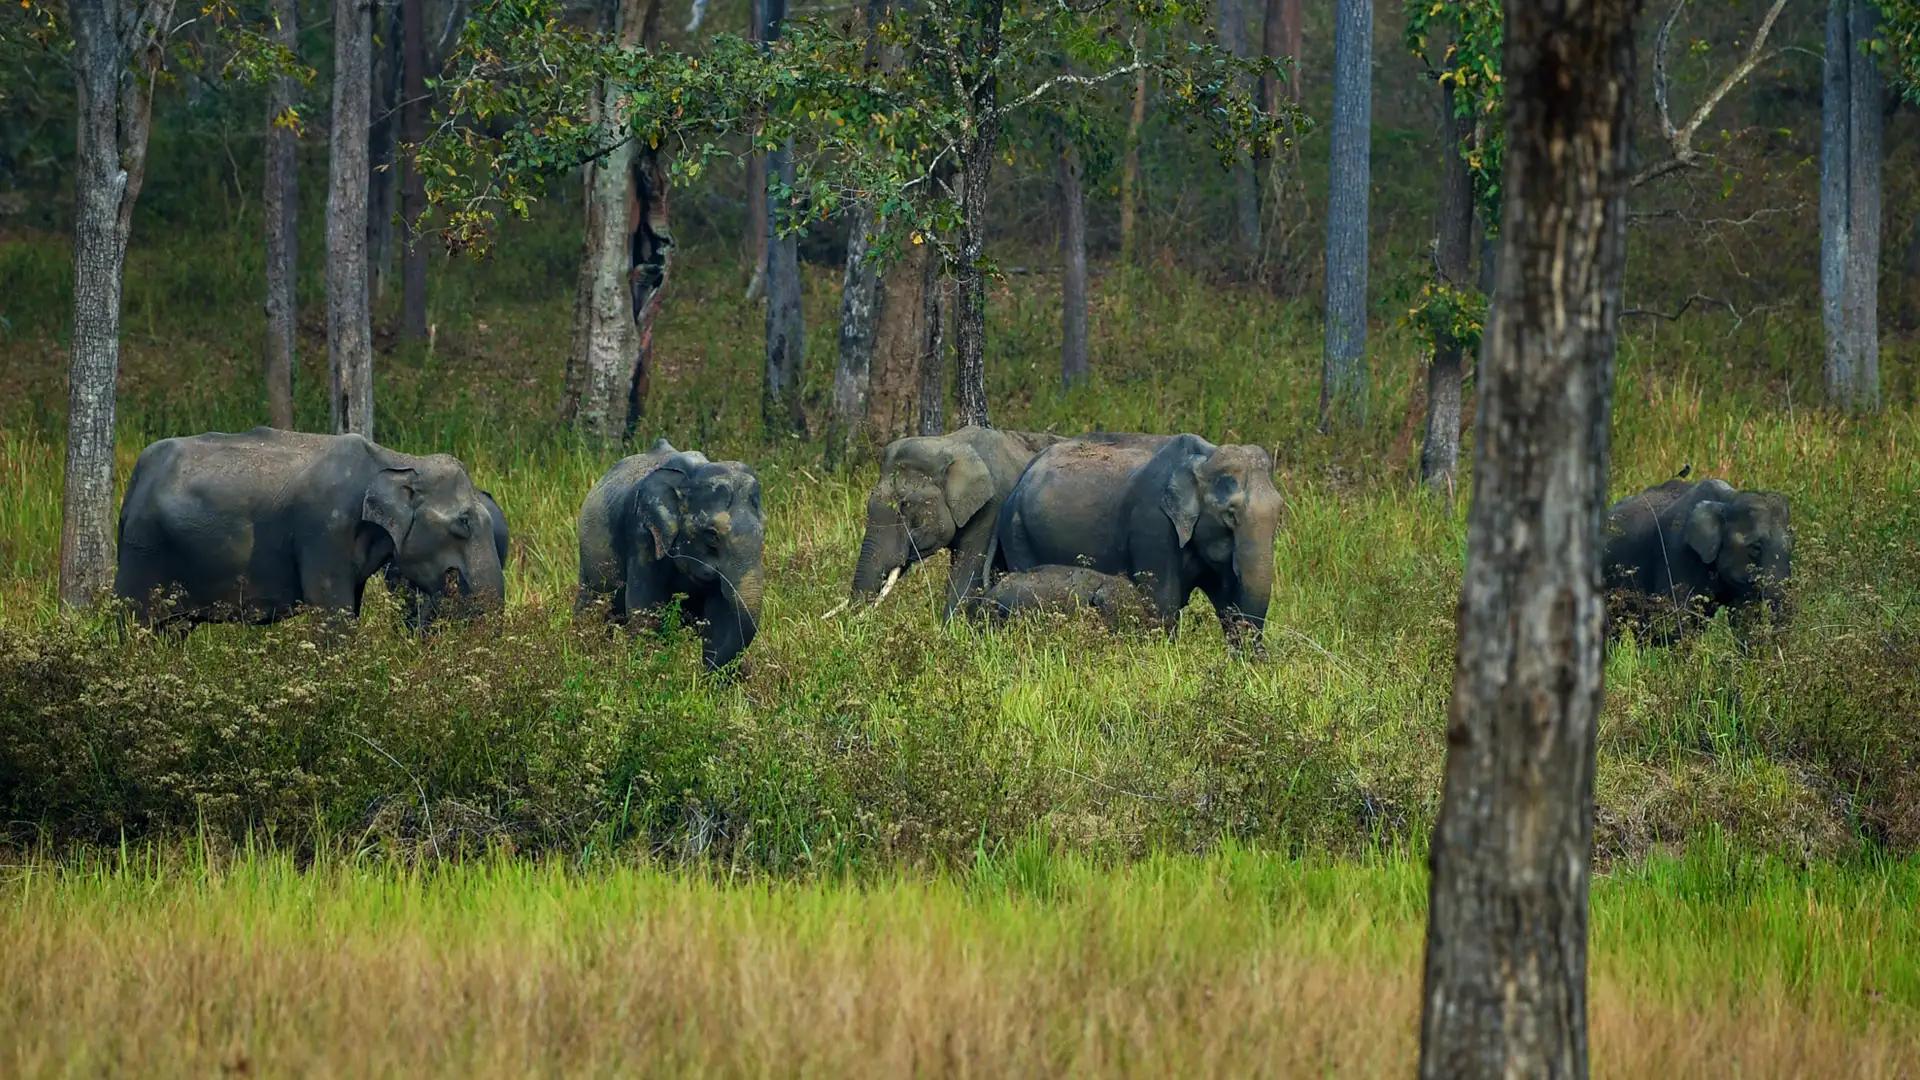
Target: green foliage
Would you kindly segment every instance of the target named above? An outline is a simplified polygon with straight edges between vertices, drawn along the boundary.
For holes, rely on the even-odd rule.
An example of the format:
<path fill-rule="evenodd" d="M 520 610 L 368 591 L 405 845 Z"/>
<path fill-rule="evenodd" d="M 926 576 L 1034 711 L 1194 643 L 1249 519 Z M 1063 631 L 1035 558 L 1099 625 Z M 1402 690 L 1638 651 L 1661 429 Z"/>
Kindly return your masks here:
<path fill-rule="evenodd" d="M 1437 348 L 1451 347 L 1469 356 L 1477 355 L 1488 312 L 1488 298 L 1477 289 L 1430 279 L 1422 288 L 1406 317 L 1410 325 Z"/>
<path fill-rule="evenodd" d="M 1869 47 L 1886 57 L 1891 67 L 1893 83 L 1907 101 L 1920 105 L 1920 0 L 1876 0 L 1881 13 L 1880 31 Z"/>
<path fill-rule="evenodd" d="M 1450 89 L 1457 117 L 1472 121 L 1472 135 L 1458 148 L 1469 169 L 1481 217 L 1490 233 L 1498 229 L 1504 149 L 1504 85 L 1500 71 L 1504 23 L 1502 8 L 1498 0 L 1420 0 L 1409 5 L 1404 41 L 1411 54 L 1427 67 L 1439 84 Z M 1446 44 L 1438 57 L 1432 54 L 1437 39 Z"/>

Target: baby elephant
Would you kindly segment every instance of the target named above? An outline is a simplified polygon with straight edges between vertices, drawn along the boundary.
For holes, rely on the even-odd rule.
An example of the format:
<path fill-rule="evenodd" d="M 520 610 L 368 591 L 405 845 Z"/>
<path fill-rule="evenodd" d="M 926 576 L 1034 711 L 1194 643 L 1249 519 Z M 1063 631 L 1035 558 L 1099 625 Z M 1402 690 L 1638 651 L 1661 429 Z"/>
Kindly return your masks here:
<path fill-rule="evenodd" d="M 1620 501 L 1609 510 L 1603 529 L 1602 568 L 1614 615 L 1646 627 L 1655 619 L 1683 613 L 1710 619 L 1722 607 L 1740 611 L 1762 606 L 1777 613 L 1782 609 L 1791 568 L 1792 539 L 1787 498 L 1777 493 L 1737 490 L 1717 478 L 1695 482 L 1677 478 Z M 1658 635 L 1670 639 L 1671 629 Z"/>
<path fill-rule="evenodd" d="M 986 592 L 966 600 L 967 615 L 995 626 L 1023 613 L 1046 612 L 1067 612 L 1079 609 L 1090 611 L 1108 628 L 1145 627 L 1158 622 L 1149 598 L 1127 578 L 1082 567 L 1046 565 L 1027 570 L 1002 574 Z"/>

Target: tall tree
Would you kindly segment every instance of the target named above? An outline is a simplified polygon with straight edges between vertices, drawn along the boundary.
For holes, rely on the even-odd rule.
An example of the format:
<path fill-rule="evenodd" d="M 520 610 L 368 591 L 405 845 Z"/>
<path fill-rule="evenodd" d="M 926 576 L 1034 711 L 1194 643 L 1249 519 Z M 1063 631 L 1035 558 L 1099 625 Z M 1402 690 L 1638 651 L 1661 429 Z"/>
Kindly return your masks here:
<path fill-rule="evenodd" d="M 1828 399 L 1846 410 L 1877 410 L 1880 406 L 1878 320 L 1878 276 L 1881 241 L 1882 83 L 1876 59 L 1866 48 L 1875 35 L 1879 15 L 1874 0 L 1829 0 L 1824 61 L 1820 199 L 1822 315 L 1825 332 L 1825 374 Z"/>
<path fill-rule="evenodd" d="M 298 81 L 291 75 L 279 75 L 269 83 L 268 122 L 265 147 L 264 212 L 267 332 L 264 371 L 269 424 L 282 429 L 293 428 L 293 375 L 296 364 L 298 245 Z M 298 49 L 297 4 L 294 0 L 271 0 L 271 40 L 290 51 Z"/>
<path fill-rule="evenodd" d="M 880 267 L 869 247 L 869 236 L 876 226 L 877 210 L 871 200 L 859 200 L 851 215 L 842 291 L 838 357 L 834 377 L 830 428 L 826 446 L 828 463 L 835 466 L 850 456 L 866 425 L 881 290 Z M 882 44 L 878 29 L 888 10 L 884 0 L 870 0 L 865 9 L 869 63 L 899 63 L 899 49 Z"/>
<path fill-rule="evenodd" d="M 1144 67 L 1135 72 L 1130 97 L 1129 117 L 1124 140 L 1119 189 L 1119 223 L 1121 258 L 1123 264 L 1132 265 L 1135 250 L 1140 180 L 1140 146 L 1146 111 L 1147 91 L 1147 71 Z"/>
<path fill-rule="evenodd" d="M 1057 152 L 1056 169 L 1060 227 L 1060 245 L 1063 263 L 1062 284 L 1062 329 L 1061 368 L 1063 385 L 1070 387 L 1086 379 L 1089 372 L 1088 341 L 1088 276 L 1086 236 L 1086 205 L 1080 156 L 1070 136 L 1062 135 Z"/>
<path fill-rule="evenodd" d="M 369 172 L 368 135 L 371 90 L 372 0 L 334 0 L 334 77 L 327 212 L 327 283 L 331 426 L 334 433 L 356 433 L 370 439 L 374 437 L 373 366 L 367 244 Z"/>
<path fill-rule="evenodd" d="M 963 133 L 959 149 L 960 250 L 955 273 L 958 294 L 955 319 L 957 419 L 961 425 L 991 425 L 985 384 L 986 232 L 986 206 L 993 156 L 999 144 L 1002 115 L 998 89 L 1006 0 L 964 0 L 968 19 L 960 41 L 979 69 L 966 91 L 971 122 Z"/>
<path fill-rule="evenodd" d="M 763 292 L 769 230 L 765 193 L 767 177 L 765 153 L 750 151 L 747 156 L 747 205 L 746 254 L 751 267 L 746 297 L 751 301 Z M 749 41 L 761 42 L 765 23 L 764 0 L 749 0 Z"/>
<path fill-rule="evenodd" d="M 1291 62 L 1286 73 L 1285 98 L 1297 105 L 1301 99 L 1300 62 L 1303 47 L 1302 0 L 1267 0 L 1263 25 L 1263 52 L 1268 56 L 1288 58 Z M 1272 113 L 1282 98 L 1279 73 L 1263 76 L 1260 101 L 1263 109 Z"/>
<path fill-rule="evenodd" d="M 1244 155 L 1237 155 L 1229 171 L 1233 207 L 1233 234 L 1231 242 L 1240 273 L 1251 275 L 1257 268 L 1261 247 L 1261 228 L 1259 182 L 1253 161 Z M 1217 36 L 1222 49 L 1236 57 L 1247 56 L 1246 13 L 1240 0 L 1217 0 L 1215 12 Z"/>
<path fill-rule="evenodd" d="M 400 173 L 396 169 L 403 76 L 402 51 L 403 0 L 374 0 L 371 99 L 368 137 L 370 169 L 368 204 L 368 257 L 370 292 L 374 304 L 384 302 L 393 270 Z"/>
<path fill-rule="evenodd" d="M 766 155 L 766 189 L 768 233 L 763 281 L 766 298 L 765 335 L 765 373 L 762 404 L 763 424 L 769 434 L 805 431 L 805 420 L 801 397 L 805 345 L 796 234 L 792 230 L 790 214 L 782 212 L 780 192 L 793 189 L 796 177 L 791 138 Z M 786 17 L 787 0 L 761 0 L 765 16 L 761 31 L 762 42 L 769 44 L 779 41 Z"/>
<path fill-rule="evenodd" d="M 1370 177 L 1372 0 L 1336 0 L 1334 95 L 1331 121 L 1328 232 L 1325 259 L 1326 294 L 1323 381 L 1320 402 L 1320 426 L 1325 431 L 1343 423 L 1364 424 L 1367 401 L 1366 338 Z"/>
<path fill-rule="evenodd" d="M 1432 356 L 1427 375 L 1427 414 L 1421 456 L 1421 478 L 1430 487 L 1450 494 L 1455 490 L 1460 444 L 1463 372 L 1465 351 L 1477 343 L 1477 336 L 1469 336 L 1463 324 L 1478 324 L 1478 313 L 1468 316 L 1459 310 L 1476 289 L 1471 277 L 1471 247 L 1474 204 L 1471 179 L 1464 155 L 1472 135 L 1473 119 L 1457 109 L 1452 85 L 1444 79 L 1439 83 L 1442 100 L 1440 190 L 1436 210 L 1433 291 L 1451 302 L 1439 305 L 1440 311 L 1450 316 L 1444 325 L 1434 327 Z"/>
<path fill-rule="evenodd" d="M 923 287 L 925 347 L 918 370 L 919 386 L 919 416 L 918 435 L 934 435 L 946 432 L 945 411 L 945 374 L 948 368 L 949 346 L 948 322 L 952 312 L 952 282 L 938 272 L 936 260 L 929 259 Z"/>
<path fill-rule="evenodd" d="M 429 100 L 425 80 L 429 61 L 425 36 L 424 0 L 402 0 L 401 60 L 403 72 L 401 94 L 399 138 L 407 149 L 401 154 L 400 209 L 403 244 L 401 255 L 402 299 L 400 329 L 403 338 L 418 340 L 427 337 L 427 270 L 428 248 L 417 235 L 417 225 L 426 209 L 424 180 L 413 152 L 425 136 Z"/>
<path fill-rule="evenodd" d="M 114 433 L 123 275 L 133 209 L 144 178 L 154 83 L 157 79 L 173 6 L 172 0 L 71 0 L 68 10 L 76 43 L 72 55 L 77 105 L 74 240 L 74 319 L 70 360 L 68 433 L 65 468 L 59 590 L 63 604 L 86 607 L 111 584 L 114 566 L 113 513 Z"/>
<path fill-rule="evenodd" d="M 1506 153 L 1497 304 L 1485 335 L 1480 371 L 1475 470 L 1441 813 L 1433 831 L 1420 1075 L 1584 1077 L 1588 1067 L 1585 999 L 1595 731 L 1603 690 L 1599 541 L 1608 483 L 1610 401 L 1623 264 L 1636 0 L 1510 0 L 1505 12 Z"/>

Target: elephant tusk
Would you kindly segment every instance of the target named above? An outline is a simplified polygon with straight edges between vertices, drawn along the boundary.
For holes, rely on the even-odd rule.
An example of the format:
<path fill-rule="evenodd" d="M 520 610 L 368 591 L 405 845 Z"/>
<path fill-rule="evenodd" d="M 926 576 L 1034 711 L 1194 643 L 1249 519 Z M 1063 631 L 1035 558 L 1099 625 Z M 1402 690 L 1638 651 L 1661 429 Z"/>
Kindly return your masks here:
<path fill-rule="evenodd" d="M 821 621 L 830 620 L 847 610 L 851 603 L 850 599 L 843 599 L 841 603 L 820 616 Z"/>
<path fill-rule="evenodd" d="M 897 567 L 890 571 L 873 603 L 876 605 L 884 600 L 901 576 L 901 569 Z"/>

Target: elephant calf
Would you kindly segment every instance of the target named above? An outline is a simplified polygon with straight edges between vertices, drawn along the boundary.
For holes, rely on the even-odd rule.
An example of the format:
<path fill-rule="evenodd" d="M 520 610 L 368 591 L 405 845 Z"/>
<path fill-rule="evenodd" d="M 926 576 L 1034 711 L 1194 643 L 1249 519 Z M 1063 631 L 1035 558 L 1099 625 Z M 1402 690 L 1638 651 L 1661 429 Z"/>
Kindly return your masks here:
<path fill-rule="evenodd" d="M 1161 623 L 1173 634 L 1181 610 L 1197 587 L 1209 597 L 1229 639 L 1236 645 L 1261 638 L 1269 602 L 1281 498 L 1271 479 L 1272 463 L 1264 448 L 1241 445 L 1217 446 L 1196 435 L 1161 436 L 1101 434 L 1057 443 L 1037 455 L 1001 508 L 991 562 L 1019 572 L 1047 565 L 1082 566 L 1128 577 L 1146 592 Z"/>
<path fill-rule="evenodd" d="M 1059 441 L 1059 436 L 968 426 L 944 435 L 901 438 L 889 444 L 884 451 L 879 479 L 868 497 L 865 529 L 851 588 L 850 602 L 875 600 L 886 582 L 922 560 L 944 550 L 951 553 L 943 617 L 950 617 L 980 578 L 999 508 L 1037 452 Z"/>
<path fill-rule="evenodd" d="M 1761 605 L 1776 612 L 1781 611 L 1790 574 L 1793 542 L 1787 498 L 1776 493 L 1737 490 L 1717 478 L 1693 482 L 1677 478 L 1622 500 L 1608 510 L 1603 530 L 1602 569 L 1614 616 L 1648 629 L 1657 615 L 1670 624 L 1674 615 L 1685 614 L 1708 618 L 1724 607 L 1739 610 Z"/>
<path fill-rule="evenodd" d="M 1149 599 L 1127 578 L 1082 567 L 1051 565 L 1001 575 L 984 594 L 970 597 L 962 608 L 971 617 L 997 626 L 1018 615 L 1041 612 L 1091 611 L 1108 628 L 1154 626 L 1158 621 Z"/>
<path fill-rule="evenodd" d="M 705 665 L 717 670 L 738 657 L 755 637 L 763 592 L 762 557 L 764 533 L 760 483 L 750 467 L 735 461 L 711 462 L 702 453 L 677 451 L 662 438 L 646 453 L 630 456 L 615 464 L 589 491 L 579 515 L 579 589 L 576 612 L 604 603 L 609 619 L 624 623 L 634 614 L 661 609 L 678 595 L 687 596 L 687 613 L 700 624 Z"/>
<path fill-rule="evenodd" d="M 409 587 L 435 597 L 451 591 L 489 610 L 504 603 L 504 576 L 496 544 L 493 512 L 458 461 L 446 455 L 416 456 L 398 453 L 355 435 L 330 436 L 260 428 L 241 434 L 212 433 L 158 441 L 141 452 L 120 508 L 116 590 L 149 625 L 191 625 L 209 621 L 271 622 L 303 606 L 358 613 L 366 579 L 388 567 Z"/>

